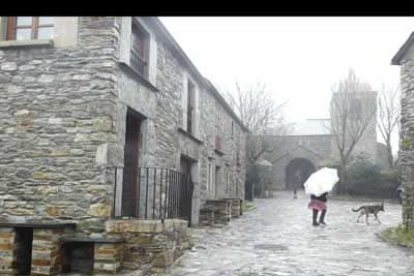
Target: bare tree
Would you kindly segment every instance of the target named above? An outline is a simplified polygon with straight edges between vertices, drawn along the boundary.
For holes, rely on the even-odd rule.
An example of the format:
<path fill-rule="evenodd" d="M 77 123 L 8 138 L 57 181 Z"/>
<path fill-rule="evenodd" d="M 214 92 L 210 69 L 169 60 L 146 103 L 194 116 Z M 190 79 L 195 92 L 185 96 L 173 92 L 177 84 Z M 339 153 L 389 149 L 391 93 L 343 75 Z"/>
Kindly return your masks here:
<path fill-rule="evenodd" d="M 399 94 L 399 89 L 387 89 L 383 84 L 380 94 L 378 103 L 379 111 L 379 120 L 378 125 L 381 135 L 386 143 L 387 151 L 387 158 L 390 169 L 394 167 L 394 162 L 392 153 L 391 138 L 393 131 L 398 124 L 400 116 L 399 102 L 400 100 L 398 96 Z"/>
<path fill-rule="evenodd" d="M 258 83 L 254 86 L 246 89 L 242 88 L 236 81 L 234 93 L 226 92 L 224 96 L 243 123 L 250 131 L 246 137 L 246 157 L 247 161 L 246 174 L 246 181 L 251 184 L 255 184 L 255 193 L 262 197 L 265 195 L 265 179 L 262 174 L 262 170 L 257 167 L 259 160 L 267 153 L 271 153 L 279 146 L 275 137 L 282 135 L 287 131 L 282 112 L 282 109 L 285 103 L 279 104 L 272 96 L 271 91 L 267 90 L 265 84 Z"/>
<path fill-rule="evenodd" d="M 368 92 L 372 91 L 371 86 L 367 83 L 361 81 L 357 77 L 352 69 L 350 69 L 348 77 L 340 81 L 332 87 L 331 113 L 330 130 L 333 136 L 335 146 L 339 153 L 340 177 L 340 184 L 346 182 L 346 170 L 352 154 L 356 146 L 369 126 L 373 124 L 373 118 L 376 113 L 376 103 L 367 101 L 361 102 L 365 98 Z M 341 184 L 338 191 L 341 191 Z"/>
<path fill-rule="evenodd" d="M 277 135 L 281 135 L 287 131 L 282 112 L 282 108 L 286 103 L 279 104 L 274 99 L 271 92 L 267 90 L 265 84 L 258 83 L 255 87 L 251 87 L 248 89 L 242 89 L 239 83 L 237 81 L 235 85 L 236 88 L 235 93 L 226 92 L 224 96 L 243 123 L 251 132 L 247 135 L 247 159 L 250 164 L 254 164 L 265 153 L 273 152 L 275 145 L 271 136 Z"/>

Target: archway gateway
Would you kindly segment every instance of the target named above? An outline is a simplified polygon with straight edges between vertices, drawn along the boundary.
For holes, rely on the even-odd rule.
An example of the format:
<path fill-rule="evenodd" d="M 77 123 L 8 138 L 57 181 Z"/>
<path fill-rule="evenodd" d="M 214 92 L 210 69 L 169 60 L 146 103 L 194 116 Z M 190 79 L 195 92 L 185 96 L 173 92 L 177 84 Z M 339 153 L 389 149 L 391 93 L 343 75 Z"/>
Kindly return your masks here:
<path fill-rule="evenodd" d="M 315 172 L 315 166 L 312 162 L 307 159 L 303 158 L 296 158 L 292 160 L 289 163 L 286 167 L 286 171 L 285 175 L 286 177 L 285 181 L 287 190 L 288 189 L 293 189 L 297 184 L 296 188 L 298 188 L 302 189 L 304 183 L 313 172 Z"/>

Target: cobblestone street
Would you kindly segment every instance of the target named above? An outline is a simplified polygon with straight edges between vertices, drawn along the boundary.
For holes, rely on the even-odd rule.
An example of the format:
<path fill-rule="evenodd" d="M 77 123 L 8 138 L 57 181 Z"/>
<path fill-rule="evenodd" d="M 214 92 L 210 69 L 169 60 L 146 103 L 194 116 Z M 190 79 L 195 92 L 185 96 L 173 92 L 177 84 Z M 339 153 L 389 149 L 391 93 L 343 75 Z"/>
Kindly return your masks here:
<path fill-rule="evenodd" d="M 401 205 L 385 203 L 385 213 L 380 213 L 379 218 L 382 224 L 372 221 L 371 225 L 366 225 L 364 220 L 356 224 L 357 214 L 350 210 L 366 203 L 329 200 L 326 221 L 328 225 L 324 227 L 311 227 L 311 211 L 307 209 L 308 197 L 303 192 L 299 192 L 299 198 L 294 200 L 289 193 L 279 192 L 271 199 L 256 199 L 254 203 L 257 208 L 244 214 L 241 218 L 232 220 L 229 225 L 219 228 L 192 229 L 196 244 L 194 251 L 186 253 L 164 276 L 245 276 L 262 275 L 271 276 L 282 275 L 333 276 L 338 275 L 377 276 L 382 275 L 405 276 L 414 275 L 414 251 L 390 245 L 380 240 L 375 234 L 388 227 L 397 225 L 400 221 Z"/>

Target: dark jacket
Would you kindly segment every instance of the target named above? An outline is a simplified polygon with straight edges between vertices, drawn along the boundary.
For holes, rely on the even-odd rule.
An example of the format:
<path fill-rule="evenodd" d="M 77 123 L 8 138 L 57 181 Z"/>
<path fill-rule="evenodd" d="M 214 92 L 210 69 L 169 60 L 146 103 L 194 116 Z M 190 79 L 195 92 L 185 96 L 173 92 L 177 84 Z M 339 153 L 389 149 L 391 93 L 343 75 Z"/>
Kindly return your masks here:
<path fill-rule="evenodd" d="M 311 195 L 311 199 L 313 199 L 318 200 L 323 202 L 327 202 L 327 197 L 328 193 L 327 192 L 323 194 L 318 197 L 314 195 Z"/>

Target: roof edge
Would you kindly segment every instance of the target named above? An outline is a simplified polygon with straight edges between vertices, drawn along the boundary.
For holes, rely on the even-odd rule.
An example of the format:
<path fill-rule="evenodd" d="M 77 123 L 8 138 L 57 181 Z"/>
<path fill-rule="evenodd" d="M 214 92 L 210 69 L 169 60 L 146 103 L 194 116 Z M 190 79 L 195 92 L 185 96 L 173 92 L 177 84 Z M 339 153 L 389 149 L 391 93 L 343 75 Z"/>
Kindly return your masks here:
<path fill-rule="evenodd" d="M 401 63 L 402 59 L 406 52 L 412 44 L 414 41 L 414 32 L 412 32 L 408 39 L 406 41 L 401 47 L 398 51 L 394 56 L 391 61 L 391 65 L 401 65 Z"/>
<path fill-rule="evenodd" d="M 201 84 L 211 92 L 218 100 L 222 104 L 224 108 L 229 114 L 241 127 L 245 132 L 250 132 L 248 128 L 242 123 L 241 119 L 237 116 L 229 105 L 209 80 L 204 77 L 203 76 L 182 49 L 178 43 L 164 25 L 159 18 L 155 17 L 147 17 L 158 29 L 166 38 L 166 39 L 170 44 L 183 61 L 189 68 L 188 69 L 197 77 Z"/>
<path fill-rule="evenodd" d="M 234 111 L 222 96 L 215 87 L 209 80 L 205 78 L 205 81 L 208 83 L 209 87 L 214 94 L 214 95 L 227 111 L 230 115 L 240 126 L 245 132 L 250 132 L 250 131 L 243 123 L 240 118 L 236 115 Z"/>

